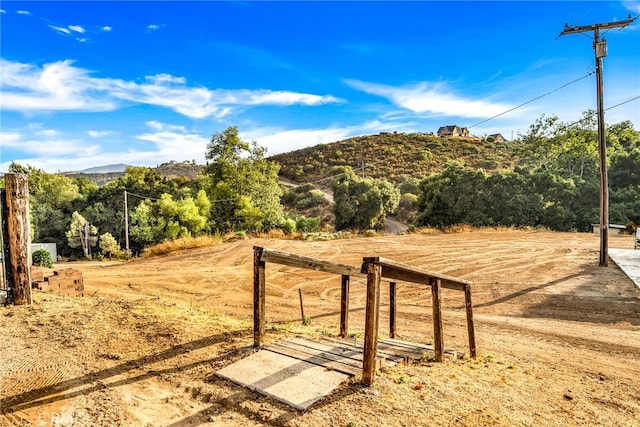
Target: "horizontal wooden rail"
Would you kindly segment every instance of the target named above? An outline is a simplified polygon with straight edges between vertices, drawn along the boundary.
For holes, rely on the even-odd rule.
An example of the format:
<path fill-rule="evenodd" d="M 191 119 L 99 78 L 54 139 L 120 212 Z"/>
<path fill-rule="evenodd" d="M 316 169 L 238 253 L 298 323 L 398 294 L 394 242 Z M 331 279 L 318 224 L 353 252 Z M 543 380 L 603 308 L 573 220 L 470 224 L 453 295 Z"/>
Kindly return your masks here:
<path fill-rule="evenodd" d="M 465 291 L 466 286 L 472 285 L 471 281 L 433 272 L 415 267 L 399 262 L 381 257 L 365 257 L 363 261 L 361 272 L 365 273 L 366 265 L 372 263 L 382 266 L 382 278 L 385 278 L 427 285 L 430 283 L 430 279 L 439 279 L 443 288 Z"/>
<path fill-rule="evenodd" d="M 316 259 L 264 248 L 258 248 L 262 250 L 261 261 L 280 264 L 300 268 L 308 269 L 330 273 L 352 276 L 358 276 L 363 277 L 366 275 L 361 273 L 358 267 L 321 260 Z"/>

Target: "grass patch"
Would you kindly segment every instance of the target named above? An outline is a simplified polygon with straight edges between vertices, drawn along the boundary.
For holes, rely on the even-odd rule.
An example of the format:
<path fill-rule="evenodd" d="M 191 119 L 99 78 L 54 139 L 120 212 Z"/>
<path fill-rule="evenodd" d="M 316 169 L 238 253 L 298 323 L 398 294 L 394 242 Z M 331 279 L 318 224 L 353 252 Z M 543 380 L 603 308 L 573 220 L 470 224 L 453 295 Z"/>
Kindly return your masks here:
<path fill-rule="evenodd" d="M 217 245 L 223 243 L 223 237 L 217 234 L 213 235 L 202 235 L 195 237 L 184 237 L 164 242 L 144 248 L 143 255 L 145 257 L 149 257 L 169 254 L 176 251 Z"/>

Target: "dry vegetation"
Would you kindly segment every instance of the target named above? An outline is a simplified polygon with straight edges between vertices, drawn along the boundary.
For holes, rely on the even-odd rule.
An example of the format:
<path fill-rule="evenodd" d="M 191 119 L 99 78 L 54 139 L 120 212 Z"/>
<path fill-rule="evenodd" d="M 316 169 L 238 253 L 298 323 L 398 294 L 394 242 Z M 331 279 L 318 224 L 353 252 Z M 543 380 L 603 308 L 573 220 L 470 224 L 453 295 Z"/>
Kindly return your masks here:
<path fill-rule="evenodd" d="M 478 138 L 443 138 L 427 134 L 381 133 L 380 134 L 355 137 L 329 144 L 320 144 L 315 146 L 273 156 L 269 159 L 281 164 L 280 175 L 296 182 L 313 182 L 327 178 L 331 167 L 346 165 L 356 169 L 360 168 L 363 161 L 368 165 L 366 170 L 367 176 L 386 179 L 395 184 L 399 184 L 411 178 L 421 179 L 432 173 L 441 171 L 448 160 L 462 160 L 467 166 L 492 171 L 511 168 L 514 164 L 513 143 L 500 143 L 483 141 Z"/>
<path fill-rule="evenodd" d="M 259 425 L 270 426 L 543 425 L 634 426 L 640 424 L 640 292 L 616 266 L 597 267 L 598 238 L 590 234 L 503 230 L 459 231 L 445 234 L 427 230 L 422 235 L 384 236 L 317 242 L 264 238 L 239 240 L 120 263 L 81 262 L 71 264 L 84 272 L 86 292 L 83 298 L 36 293 L 34 306 L 0 308 L 3 330 L 0 358 L 2 412 L 1 425 L 181 426 L 198 425 L 235 426 Z M 356 265 L 366 256 L 379 255 L 473 281 L 479 359 L 398 366 L 381 372 L 372 388 L 364 388 L 354 379 L 304 413 L 215 377 L 214 373 L 252 350 L 252 247 L 256 245 Z M 340 277 L 281 266 L 267 266 L 267 340 L 276 340 L 293 335 L 337 335 Z M 421 287 L 400 284 L 398 329 L 402 339 L 429 343 L 431 327 L 429 292 Z M 444 291 L 445 347 L 464 350 L 467 345 L 461 295 Z M 362 330 L 364 297 L 362 281 L 354 280 L 351 299 L 351 332 L 357 337 Z M 311 325 L 303 326 L 299 319 L 298 288 L 305 293 L 305 311 L 311 318 Z M 611 239 L 612 247 L 633 248 L 631 236 Z M 387 299 L 382 297 L 381 334 L 385 335 Z"/>

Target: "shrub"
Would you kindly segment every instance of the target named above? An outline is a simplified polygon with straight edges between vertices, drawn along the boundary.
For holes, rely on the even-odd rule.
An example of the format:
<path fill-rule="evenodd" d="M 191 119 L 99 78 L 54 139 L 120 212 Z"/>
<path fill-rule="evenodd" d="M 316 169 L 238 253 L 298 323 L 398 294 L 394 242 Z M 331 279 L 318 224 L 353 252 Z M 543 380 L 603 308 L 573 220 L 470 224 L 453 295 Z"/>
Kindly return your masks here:
<path fill-rule="evenodd" d="M 46 249 L 40 249 L 33 252 L 32 257 L 32 264 L 36 266 L 52 268 L 54 263 L 52 258 L 50 254 Z"/>

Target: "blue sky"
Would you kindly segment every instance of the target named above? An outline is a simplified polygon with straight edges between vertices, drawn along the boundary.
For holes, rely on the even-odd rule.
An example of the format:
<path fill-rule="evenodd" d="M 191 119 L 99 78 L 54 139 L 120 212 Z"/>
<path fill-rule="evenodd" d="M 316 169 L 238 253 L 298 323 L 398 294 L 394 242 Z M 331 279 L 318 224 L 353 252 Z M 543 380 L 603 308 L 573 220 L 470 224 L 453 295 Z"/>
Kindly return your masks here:
<path fill-rule="evenodd" d="M 0 171 L 5 171 L 12 160 L 51 172 L 80 170 L 94 166 L 117 163 L 151 167 L 171 160 L 204 162 L 205 147 L 212 134 L 237 125 L 242 138 L 267 147 L 269 155 L 355 136 L 383 132 L 436 132 L 440 125 L 468 126 L 475 136 L 501 132 L 507 139 L 524 132 L 541 114 L 554 115 L 567 122 L 579 119 L 583 111 L 596 107 L 594 64 L 591 33 L 558 36 L 566 23 L 577 26 L 621 20 L 640 14 L 640 1 L 496 2 L 229 2 L 207 1 L 186 2 L 2 1 L 0 5 Z M 640 97 L 640 18 L 629 27 L 607 31 L 608 55 L 604 60 L 605 108 Z M 640 130 L 640 98 L 606 111 L 607 124 L 629 119 Z M 481 125 L 475 124 L 587 75 L 573 84 Z"/>

